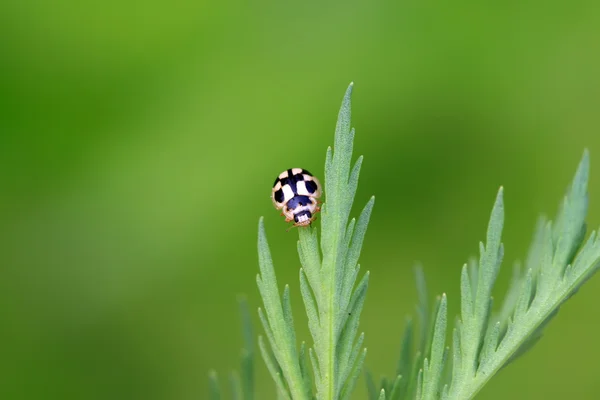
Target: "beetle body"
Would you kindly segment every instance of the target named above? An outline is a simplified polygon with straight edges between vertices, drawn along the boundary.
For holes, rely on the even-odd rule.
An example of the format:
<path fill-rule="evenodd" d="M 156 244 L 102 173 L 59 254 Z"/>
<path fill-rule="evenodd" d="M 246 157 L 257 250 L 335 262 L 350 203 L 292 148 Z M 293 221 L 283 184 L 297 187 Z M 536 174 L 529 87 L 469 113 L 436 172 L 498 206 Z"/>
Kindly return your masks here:
<path fill-rule="evenodd" d="M 299 168 L 292 168 L 281 173 L 276 179 L 272 191 L 271 197 L 275 208 L 282 211 L 282 213 L 286 218 L 286 222 L 294 221 L 294 226 L 309 226 L 315 219 L 315 213 L 320 211 L 317 199 L 321 196 L 322 192 L 321 186 L 318 180 L 309 171 Z"/>

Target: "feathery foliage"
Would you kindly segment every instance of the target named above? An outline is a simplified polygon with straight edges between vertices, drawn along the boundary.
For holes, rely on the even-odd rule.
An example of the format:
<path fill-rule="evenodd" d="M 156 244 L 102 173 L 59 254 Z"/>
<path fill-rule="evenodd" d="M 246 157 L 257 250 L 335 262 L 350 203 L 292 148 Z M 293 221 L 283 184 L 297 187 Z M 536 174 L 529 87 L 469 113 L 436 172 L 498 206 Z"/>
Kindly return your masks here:
<path fill-rule="evenodd" d="M 362 156 L 351 166 L 354 132 L 350 126 L 352 83 L 345 94 L 336 125 L 333 151 L 331 147 L 326 152 L 324 190 L 326 201 L 322 207 L 320 244 L 315 227 L 299 229 L 298 251 L 302 267 L 299 272 L 300 289 L 308 317 L 309 328 L 315 346 L 308 349 L 314 381 L 307 366 L 305 344 L 298 353 L 290 303 L 290 288 L 286 285 L 281 299 L 264 230 L 263 219 L 259 220 L 259 239 L 258 243 L 260 272 L 257 281 L 264 305 L 264 310 L 258 309 L 269 347 L 260 339 L 262 353 L 268 368 L 283 398 L 296 399 L 313 399 L 313 381 L 316 388 L 316 398 L 320 400 L 349 399 L 362 367 L 366 352 L 362 347 L 364 335 L 357 335 L 359 320 L 365 299 L 369 276 L 368 271 L 356 285 L 360 266 L 358 261 L 374 201 L 374 197 L 369 201 L 357 220 L 348 221 L 357 188 Z"/>
<path fill-rule="evenodd" d="M 594 231 L 584 243 L 589 157 L 586 150 L 554 222 L 540 217 L 532 243 L 524 263 L 515 263 L 512 280 L 499 311 L 493 312 L 491 295 L 503 258 L 502 232 L 504 221 L 503 187 L 499 190 L 490 216 L 485 243 L 479 245 L 479 259 L 472 259 L 462 267 L 460 317 L 454 321 L 451 347 L 445 343 L 448 332 L 448 299 L 444 293 L 430 306 L 424 273 L 420 267 L 415 269 L 418 300 L 416 320 L 408 319 L 402 336 L 400 356 L 392 379 L 384 378 L 376 384 L 369 370 L 365 372 L 369 400 L 461 400 L 473 398 L 494 374 L 531 348 L 541 337 L 544 329 L 563 303 L 569 299 L 600 267 L 600 243 Z M 298 347 L 288 285 L 280 292 L 264 228 L 263 217 L 259 219 L 258 240 L 259 270 L 257 283 L 264 307 L 257 310 L 265 334 L 258 338 L 259 351 L 275 383 L 277 400 L 349 400 L 365 361 L 364 333 L 358 334 L 359 320 L 364 303 L 369 279 L 369 271 L 359 280 L 359 257 L 375 198 L 369 200 L 357 220 L 349 218 L 357 187 L 362 158 L 351 164 L 354 134 L 350 124 L 352 83 L 346 91 L 336 125 L 333 150 L 329 147 L 326 154 L 324 188 L 326 201 L 322 208 L 320 241 L 315 226 L 299 229 L 298 253 L 302 266 L 299 272 L 299 285 L 307 315 L 312 347 L 303 342 Z M 230 381 L 233 400 L 252 400 L 254 395 L 253 334 L 247 307 L 242 302 L 242 315 L 245 347 L 242 353 L 241 373 L 232 372 Z M 221 394 L 216 373 L 210 372 L 210 400 L 220 400 Z"/>
<path fill-rule="evenodd" d="M 379 388 L 390 394 L 386 399 L 448 399 L 461 400 L 473 398 L 494 374 L 531 348 L 541 337 L 544 329 L 563 303 L 569 298 L 596 272 L 600 265 L 600 244 L 595 230 L 582 246 L 586 228 L 584 220 L 588 206 L 587 187 L 589 168 L 589 157 L 586 150 L 554 222 L 540 218 L 523 269 L 515 262 L 512 280 L 499 312 L 492 312 L 492 291 L 503 257 L 501 238 L 504 220 L 503 187 L 499 190 L 490 218 L 485 245 L 480 243 L 480 258 L 464 265 L 461 272 L 461 316 L 456 320 L 452 335 L 452 349 L 446 346 L 447 322 L 447 300 L 445 294 L 440 298 L 431 315 L 435 318 L 435 322 L 428 326 L 426 290 L 421 269 L 416 270 L 420 299 L 418 310 L 421 324 L 421 341 L 413 355 L 414 328 L 411 321 L 407 323 L 402 341 L 402 348 L 395 381 L 391 383 L 384 379 L 378 388 L 367 373 L 367 386 L 370 400 L 379 398 Z M 417 368 L 416 386 L 412 386 Z M 409 382 L 402 383 L 406 375 Z"/>

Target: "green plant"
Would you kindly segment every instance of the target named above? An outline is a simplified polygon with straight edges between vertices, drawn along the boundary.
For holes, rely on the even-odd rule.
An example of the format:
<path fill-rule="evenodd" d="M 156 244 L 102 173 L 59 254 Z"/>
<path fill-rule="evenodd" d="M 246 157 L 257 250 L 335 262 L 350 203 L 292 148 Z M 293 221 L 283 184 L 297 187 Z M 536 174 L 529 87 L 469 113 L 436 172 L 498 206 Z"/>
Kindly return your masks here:
<path fill-rule="evenodd" d="M 541 218 L 523 268 L 515 267 L 511 284 L 499 312 L 493 312 L 491 294 L 503 257 L 502 233 L 504 218 L 503 189 L 498 192 L 490 218 L 485 245 L 480 242 L 480 257 L 463 266 L 461 276 L 461 313 L 452 332 L 452 348 L 446 346 L 447 324 L 447 299 L 445 294 L 437 298 L 430 313 L 424 275 L 420 267 L 416 271 L 419 298 L 418 317 L 420 327 L 417 339 L 411 319 L 407 323 L 401 345 L 401 355 L 392 380 L 383 379 L 378 386 L 367 371 L 366 376 L 369 399 L 416 399 L 420 400 L 473 398 L 494 374 L 533 346 L 541 336 L 544 328 L 563 303 L 577 291 L 581 285 L 595 273 L 600 263 L 600 244 L 593 231 L 584 244 L 589 158 L 586 150 L 554 223 Z M 356 335 L 368 284 L 369 272 L 356 285 L 359 269 L 358 259 L 374 202 L 374 197 L 367 203 L 358 219 L 348 221 L 357 186 L 362 157 L 351 167 L 354 132 L 350 125 L 350 100 L 352 89 L 350 84 L 343 101 L 335 131 L 334 151 L 330 147 L 326 154 L 324 187 L 326 198 L 322 211 L 320 244 L 315 226 L 299 230 L 298 252 L 301 261 L 300 286 L 314 345 L 309 349 L 303 341 L 298 350 L 290 302 L 290 288 L 286 285 L 281 297 L 261 217 L 259 221 L 258 244 L 260 273 L 256 280 L 265 307 L 257 310 L 267 339 L 258 338 L 260 352 L 275 382 L 278 397 L 282 399 L 308 399 L 329 400 L 350 398 L 366 356 L 366 349 L 362 348 L 364 334 Z M 250 323 L 246 313 L 245 338 L 241 379 L 234 373 L 231 378 L 234 399 L 253 399 L 252 340 Z M 211 374 L 211 398 L 220 399 L 220 393 L 215 374 Z"/>

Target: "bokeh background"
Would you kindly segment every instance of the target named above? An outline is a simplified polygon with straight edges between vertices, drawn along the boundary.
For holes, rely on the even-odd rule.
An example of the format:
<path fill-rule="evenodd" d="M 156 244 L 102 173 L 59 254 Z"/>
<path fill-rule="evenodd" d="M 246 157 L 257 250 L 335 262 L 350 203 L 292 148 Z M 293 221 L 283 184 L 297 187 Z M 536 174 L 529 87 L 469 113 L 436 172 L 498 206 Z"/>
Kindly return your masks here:
<path fill-rule="evenodd" d="M 514 260 L 523 258 L 539 212 L 553 215 L 586 146 L 592 155 L 589 226 L 600 224 L 600 3 L 592 0 L 503 2 L 338 1 L 201 1 L 5 1 L 0 4 L 0 399 L 205 399 L 208 371 L 213 367 L 224 377 L 237 364 L 241 342 L 235 296 L 245 292 L 253 309 L 260 305 L 254 278 L 257 272 L 256 233 L 258 218 L 263 214 L 280 283 L 291 283 L 298 326 L 303 320 L 297 278 L 296 231 L 289 232 L 268 198 L 273 178 L 284 169 L 301 166 L 322 177 L 326 146 L 332 144 L 336 115 L 348 82 L 355 81 L 353 124 L 357 130 L 355 152 L 365 155 L 355 214 L 373 193 L 377 200 L 360 263 L 373 274 L 361 324 L 369 351 L 366 365 L 377 376 L 393 372 L 405 317 L 413 312 L 416 299 L 412 268 L 416 261 L 423 263 L 432 294 L 448 293 L 451 315 L 458 314 L 459 270 L 483 238 L 497 188 L 504 184 L 507 217 L 505 228 L 506 261 L 495 291 L 501 300 Z M 498 374 L 477 398 L 484 399 L 600 399 L 599 367 L 600 347 L 600 277 L 595 277 L 563 308 L 540 343 L 523 358 Z M 261 359 L 257 361 L 258 399 L 273 399 L 274 390 Z M 361 377 L 355 399 L 366 398 Z M 310 339 L 303 327 L 299 338 Z"/>

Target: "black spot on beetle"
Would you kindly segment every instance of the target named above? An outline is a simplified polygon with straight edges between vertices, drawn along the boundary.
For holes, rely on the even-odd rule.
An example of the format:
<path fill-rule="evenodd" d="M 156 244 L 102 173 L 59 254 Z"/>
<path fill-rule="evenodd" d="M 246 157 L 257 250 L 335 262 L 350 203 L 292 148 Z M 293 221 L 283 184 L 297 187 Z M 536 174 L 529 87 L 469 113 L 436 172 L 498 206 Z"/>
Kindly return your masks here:
<path fill-rule="evenodd" d="M 275 187 L 279 181 L 279 177 L 278 176 L 275 180 L 274 185 L 273 183 L 273 187 Z"/>
<path fill-rule="evenodd" d="M 284 178 L 281 178 L 280 181 L 282 186 L 289 185 L 289 186 L 294 194 L 294 195 L 298 195 L 297 186 L 297 182 L 302 181 L 304 180 L 304 176 L 300 173 L 300 174 L 293 175 L 291 170 L 290 168 L 287 172 L 288 176 Z"/>
<path fill-rule="evenodd" d="M 312 194 L 316 192 L 317 188 L 317 185 L 315 181 L 311 180 L 307 181 L 305 181 L 305 185 L 308 192 Z"/>
<path fill-rule="evenodd" d="M 288 209 L 293 210 L 300 206 L 305 206 L 310 204 L 311 202 L 310 198 L 308 196 L 298 195 L 290 199 L 287 204 Z"/>
<path fill-rule="evenodd" d="M 281 188 L 274 193 L 274 197 L 276 202 L 281 203 L 284 201 L 284 194 L 282 188 Z"/>
<path fill-rule="evenodd" d="M 302 169 L 302 174 L 307 174 L 305 175 L 313 176 L 308 170 Z"/>
<path fill-rule="evenodd" d="M 281 186 L 283 187 L 287 185 L 288 186 L 292 189 L 292 191 L 295 195 L 296 191 L 295 192 L 296 187 L 295 182 L 293 186 L 292 185 L 290 179 L 286 177 L 287 178 L 280 179 Z"/>

